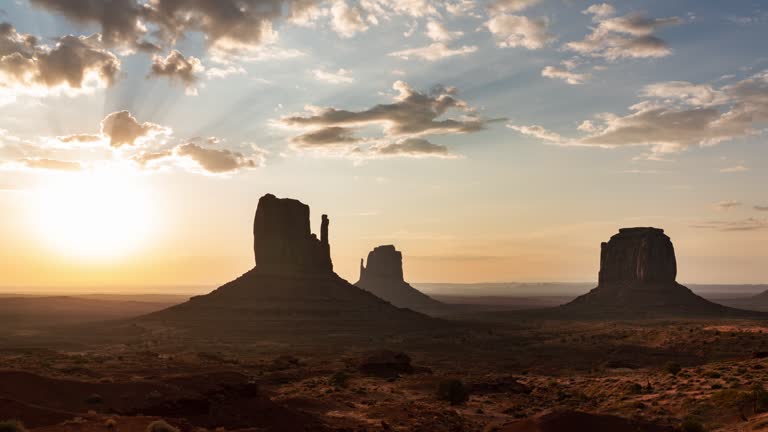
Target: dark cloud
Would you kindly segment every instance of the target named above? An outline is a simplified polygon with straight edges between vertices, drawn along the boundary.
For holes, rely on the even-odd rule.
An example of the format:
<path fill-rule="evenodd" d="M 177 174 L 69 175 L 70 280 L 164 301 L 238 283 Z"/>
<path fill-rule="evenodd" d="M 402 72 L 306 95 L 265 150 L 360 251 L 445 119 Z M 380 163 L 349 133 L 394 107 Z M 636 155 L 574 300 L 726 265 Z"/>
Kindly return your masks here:
<path fill-rule="evenodd" d="M 34 6 L 46 9 L 64 16 L 73 21 L 83 24 L 95 24 L 100 25 L 104 43 L 108 46 L 122 46 L 150 51 L 158 49 L 155 45 L 142 39 L 146 32 L 144 21 L 151 12 L 148 6 L 140 4 L 134 0 L 30 0 L 30 3 Z"/>
<path fill-rule="evenodd" d="M 597 25 L 583 40 L 566 43 L 564 48 L 583 54 L 595 57 L 601 57 L 611 61 L 623 58 L 642 58 L 663 57 L 671 54 L 671 50 L 665 41 L 655 36 L 654 32 L 661 26 L 683 23 L 680 18 L 675 17 L 656 19 L 647 17 L 640 13 L 633 13 L 619 17 L 612 16 L 615 10 L 608 5 L 594 5 L 583 12 L 593 15 L 593 20 Z"/>
<path fill-rule="evenodd" d="M 352 111 L 329 108 L 320 109 L 313 115 L 283 117 L 282 122 L 288 125 L 301 127 L 358 126 L 369 124 L 381 124 L 388 135 L 408 135 L 475 132 L 484 128 L 488 121 L 473 116 L 463 119 L 438 119 L 452 109 L 469 113 L 473 111 L 465 102 L 455 97 L 456 89 L 437 85 L 428 93 L 418 92 L 402 81 L 397 81 L 392 87 L 399 92 L 391 104 L 380 104 L 364 111 Z"/>
<path fill-rule="evenodd" d="M 195 85 L 199 78 L 198 73 L 202 72 L 204 69 L 200 60 L 191 56 L 186 58 L 180 51 L 174 50 L 166 57 L 158 56 L 154 56 L 151 68 L 150 77 L 164 77 L 181 82 L 187 90 L 187 94 L 196 95 L 197 91 Z"/>
<path fill-rule="evenodd" d="M 0 87 L 10 87 L 24 91 L 47 90 L 59 88 L 79 90 L 89 85 L 100 87 L 107 87 L 115 81 L 120 70 L 120 62 L 115 55 L 101 48 L 100 35 L 86 36 L 65 36 L 58 39 L 53 47 L 41 45 L 35 36 L 18 33 L 13 26 L 4 22 L 0 26 L 0 79 Z"/>
<path fill-rule="evenodd" d="M 451 157 L 448 147 L 432 143 L 427 140 L 419 138 L 409 138 L 398 142 L 372 147 L 371 150 L 374 154 L 382 156 L 396 156 L 419 157 Z"/>
<path fill-rule="evenodd" d="M 215 174 L 233 172 L 243 168 L 255 168 L 261 165 L 263 162 L 252 157 L 247 157 L 241 153 L 223 149 L 209 149 L 193 143 L 186 143 L 176 147 L 175 152 L 178 156 L 190 159 L 197 163 L 204 171 Z"/>
<path fill-rule="evenodd" d="M 190 32 L 202 32 L 210 45 L 225 48 L 257 45 L 271 37 L 273 22 L 283 18 L 289 18 L 300 15 L 318 2 L 312 0 L 149 0 L 145 2 L 130 0 L 30 0 L 33 5 L 58 13 L 75 22 L 99 25 L 106 44 L 150 51 L 158 50 L 158 46 L 147 39 L 150 34 L 162 45 L 169 46 Z"/>
<path fill-rule="evenodd" d="M 65 171 L 78 171 L 82 169 L 80 162 L 46 159 L 34 159 L 29 158 L 18 161 L 28 168 L 39 169 Z"/>
<path fill-rule="evenodd" d="M 107 115 L 101 123 L 101 131 L 104 136 L 108 138 L 112 147 L 120 147 L 124 145 L 134 145 L 139 140 L 143 138 L 150 138 L 159 134 L 168 132 L 168 129 L 156 124 L 148 122 L 140 123 L 127 111 L 119 111 Z"/>
<path fill-rule="evenodd" d="M 331 126 L 306 133 L 293 138 L 292 142 L 300 147 L 305 147 L 350 145 L 361 141 L 355 137 L 352 129 L 336 126 Z"/>

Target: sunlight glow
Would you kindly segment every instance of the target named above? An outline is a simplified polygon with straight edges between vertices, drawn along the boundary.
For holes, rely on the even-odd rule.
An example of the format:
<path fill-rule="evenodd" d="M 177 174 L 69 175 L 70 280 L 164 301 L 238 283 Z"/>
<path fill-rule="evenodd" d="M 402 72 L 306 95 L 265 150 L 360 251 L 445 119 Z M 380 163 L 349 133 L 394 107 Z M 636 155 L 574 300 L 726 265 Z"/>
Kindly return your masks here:
<path fill-rule="evenodd" d="M 45 243 L 58 252 L 73 258 L 92 260 L 110 259 L 134 252 L 147 242 L 153 227 L 152 207 L 149 194 L 136 177 L 120 171 L 121 170 L 104 170 L 51 175 L 35 195 L 33 224 Z"/>

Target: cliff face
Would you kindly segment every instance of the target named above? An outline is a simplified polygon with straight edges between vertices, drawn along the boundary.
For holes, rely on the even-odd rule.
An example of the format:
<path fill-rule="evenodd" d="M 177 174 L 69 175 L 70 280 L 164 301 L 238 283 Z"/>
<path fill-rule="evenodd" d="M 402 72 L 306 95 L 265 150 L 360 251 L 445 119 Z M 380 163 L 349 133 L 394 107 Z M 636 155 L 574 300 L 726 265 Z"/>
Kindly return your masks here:
<path fill-rule="evenodd" d="M 256 337 L 283 341 L 304 338 L 313 342 L 330 335 L 334 337 L 369 338 L 373 335 L 404 331 L 442 324 L 411 310 L 400 309 L 369 292 L 354 286 L 334 273 L 330 256 L 328 216 L 322 215 L 319 240 L 310 230 L 310 210 L 308 206 L 294 199 L 279 199 L 269 193 L 259 200 L 253 224 L 254 248 L 256 266 L 241 276 L 205 295 L 194 297 L 189 301 L 143 317 L 140 320 L 159 321 L 199 334 L 218 338 L 233 337 Z"/>
<path fill-rule="evenodd" d="M 328 236 L 329 219 L 326 215 L 322 215 L 321 234 L 320 240 L 310 231 L 310 207 L 294 199 L 278 199 L 274 195 L 268 194 L 260 198 L 254 220 L 253 230 L 256 267 L 261 272 L 283 274 L 294 274 L 333 273 Z"/>
<path fill-rule="evenodd" d="M 695 294 L 684 286 L 676 282 L 677 266 L 673 244 L 663 230 L 655 228 L 642 227 L 638 228 L 623 228 L 607 242 L 601 244 L 599 283 L 596 288 L 560 308 L 562 312 L 591 315 L 609 315 L 613 317 L 625 317 L 691 315 L 734 315 L 744 312 L 713 303 Z"/>
<path fill-rule="evenodd" d="M 404 282 L 402 263 L 402 255 L 400 251 L 397 251 L 393 245 L 376 246 L 368 255 L 367 260 L 367 267 L 363 265 L 363 261 L 361 258 L 360 273 L 360 281 L 367 281 L 373 279 L 382 279 L 397 282 Z"/>
<path fill-rule="evenodd" d="M 402 259 L 402 253 L 392 245 L 385 245 L 374 248 L 368 255 L 366 266 L 361 259 L 360 268 L 360 279 L 355 285 L 399 307 L 406 308 L 428 314 L 438 314 L 445 310 L 445 305 L 410 286 L 404 279 Z"/>
<path fill-rule="evenodd" d="M 601 244 L 601 262 L 599 276 L 599 285 L 627 282 L 654 283 L 674 282 L 676 278 L 677 268 L 674 247 L 669 237 L 665 235 L 663 229 L 649 228 L 623 228 L 606 243 Z"/>

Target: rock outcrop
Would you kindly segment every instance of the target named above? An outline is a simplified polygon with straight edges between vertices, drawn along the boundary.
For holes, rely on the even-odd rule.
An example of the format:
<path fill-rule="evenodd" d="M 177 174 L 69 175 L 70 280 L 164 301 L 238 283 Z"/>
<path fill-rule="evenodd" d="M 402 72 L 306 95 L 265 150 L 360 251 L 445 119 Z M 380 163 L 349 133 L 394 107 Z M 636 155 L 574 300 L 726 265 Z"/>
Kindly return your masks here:
<path fill-rule="evenodd" d="M 402 261 L 402 254 L 392 245 L 383 245 L 375 248 L 368 254 L 366 266 L 361 258 L 359 280 L 355 285 L 399 307 L 407 308 L 427 314 L 439 314 L 446 310 L 446 305 L 432 298 L 410 286 L 404 279 Z"/>
<path fill-rule="evenodd" d="M 159 321 L 166 325 L 181 327 L 200 335 L 218 337 L 246 337 L 273 338 L 282 340 L 300 338 L 315 340 L 319 337 L 363 337 L 368 339 L 376 334 L 422 328 L 439 323 L 413 310 L 401 309 L 364 290 L 350 284 L 334 273 L 330 256 L 328 216 L 322 215 L 320 240 L 310 230 L 310 211 L 307 205 L 292 199 L 279 199 L 269 193 L 259 200 L 253 226 L 255 267 L 236 279 L 205 295 L 193 297 L 190 301 L 143 317 L 143 321 Z"/>
<path fill-rule="evenodd" d="M 647 283 L 672 283 L 676 281 L 677 267 L 674 248 L 670 239 L 662 229 L 652 228 L 623 228 L 608 241 L 601 244 L 601 263 L 599 275 L 599 284 L 608 284 L 632 282 Z"/>
<path fill-rule="evenodd" d="M 310 207 L 294 199 L 279 199 L 270 193 L 260 198 L 255 216 L 253 228 L 255 262 L 260 272 L 281 274 L 310 273 L 320 274 L 333 272 L 328 236 L 329 218 L 322 214 L 321 231 L 321 239 L 312 233 L 310 227 Z"/>
<path fill-rule="evenodd" d="M 395 245 L 384 245 L 374 248 L 367 256 L 367 268 L 361 258 L 360 267 L 360 281 L 377 280 L 386 280 L 398 282 L 404 282 L 402 262 L 402 253 L 396 250 Z"/>
<path fill-rule="evenodd" d="M 667 315 L 741 315 L 749 312 L 730 308 L 711 302 L 695 294 L 688 288 L 676 282 L 677 266 L 674 248 L 670 239 L 662 229 L 646 227 L 638 228 L 623 228 L 606 243 L 602 243 L 601 248 L 599 283 L 597 287 L 560 308 L 562 312 L 590 315 L 604 315 L 620 317 L 637 317 Z"/>

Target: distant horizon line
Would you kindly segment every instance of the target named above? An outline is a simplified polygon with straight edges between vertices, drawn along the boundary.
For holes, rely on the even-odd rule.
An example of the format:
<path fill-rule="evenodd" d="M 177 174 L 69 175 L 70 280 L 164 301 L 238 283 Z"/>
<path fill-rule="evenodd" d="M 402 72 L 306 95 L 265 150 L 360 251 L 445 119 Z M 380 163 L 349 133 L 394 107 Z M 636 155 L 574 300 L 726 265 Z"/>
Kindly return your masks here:
<path fill-rule="evenodd" d="M 199 295 L 198 290 L 212 290 L 219 287 L 208 284 L 163 284 L 141 285 L 114 285 L 97 284 L 89 285 L 0 285 L 0 295 L 18 294 L 55 295 L 65 295 L 70 294 L 87 295 Z M 474 282 L 407 282 L 412 285 L 433 286 L 441 285 L 446 286 L 510 285 L 574 285 L 597 286 L 597 281 L 591 282 L 580 281 L 576 282 L 562 281 L 524 281 Z M 679 282 L 683 285 L 691 287 L 704 287 L 708 286 L 729 287 L 768 287 L 768 282 L 762 283 L 719 283 L 715 282 L 697 283 L 689 283 Z M 163 289 L 189 290 L 193 291 L 158 292 Z M 106 291 L 85 292 L 94 289 L 106 289 Z M 137 288 L 142 288 L 142 291 L 136 291 Z"/>

